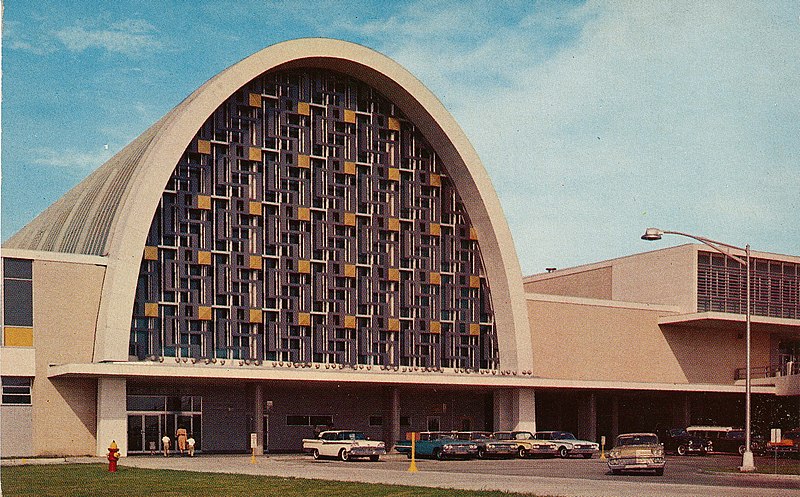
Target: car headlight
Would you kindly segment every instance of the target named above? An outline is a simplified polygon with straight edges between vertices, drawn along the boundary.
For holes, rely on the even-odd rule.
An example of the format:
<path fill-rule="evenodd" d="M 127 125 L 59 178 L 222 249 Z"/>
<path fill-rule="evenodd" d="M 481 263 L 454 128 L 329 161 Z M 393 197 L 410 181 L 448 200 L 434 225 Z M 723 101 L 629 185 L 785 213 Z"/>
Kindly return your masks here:
<path fill-rule="evenodd" d="M 664 452 L 663 448 L 659 448 L 657 449 L 653 449 L 652 452 L 653 456 L 656 457 L 663 457 L 664 453 Z"/>
<path fill-rule="evenodd" d="M 471 449 L 476 449 L 478 448 L 476 444 L 469 444 L 468 448 Z"/>

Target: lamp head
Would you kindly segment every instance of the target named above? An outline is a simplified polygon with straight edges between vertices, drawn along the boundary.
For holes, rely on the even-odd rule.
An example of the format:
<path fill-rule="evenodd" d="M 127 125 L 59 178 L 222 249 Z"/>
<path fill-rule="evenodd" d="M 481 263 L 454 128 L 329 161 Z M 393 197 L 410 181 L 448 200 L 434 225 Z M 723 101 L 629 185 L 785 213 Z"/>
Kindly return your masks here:
<path fill-rule="evenodd" d="M 655 228 L 647 228 L 644 235 L 641 236 L 641 239 L 649 241 L 653 241 L 660 240 L 664 234 L 663 230 Z"/>

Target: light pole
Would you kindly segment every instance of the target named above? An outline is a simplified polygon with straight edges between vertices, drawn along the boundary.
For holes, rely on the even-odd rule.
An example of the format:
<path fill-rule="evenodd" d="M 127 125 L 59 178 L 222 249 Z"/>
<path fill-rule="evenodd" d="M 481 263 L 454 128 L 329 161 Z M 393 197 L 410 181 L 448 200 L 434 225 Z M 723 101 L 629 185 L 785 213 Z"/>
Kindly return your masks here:
<path fill-rule="evenodd" d="M 746 272 L 746 383 L 745 422 L 745 450 L 741 467 L 739 468 L 741 472 L 751 472 L 755 470 L 754 461 L 751 445 L 751 292 L 750 245 L 746 244 L 744 248 L 713 240 L 704 237 L 676 231 L 671 231 L 654 228 L 647 228 L 645 234 L 640 238 L 650 241 L 660 240 L 666 234 L 683 236 L 696 240 L 729 257 L 745 266 Z M 732 253 L 729 249 L 744 251 L 745 255 L 744 259 Z"/>

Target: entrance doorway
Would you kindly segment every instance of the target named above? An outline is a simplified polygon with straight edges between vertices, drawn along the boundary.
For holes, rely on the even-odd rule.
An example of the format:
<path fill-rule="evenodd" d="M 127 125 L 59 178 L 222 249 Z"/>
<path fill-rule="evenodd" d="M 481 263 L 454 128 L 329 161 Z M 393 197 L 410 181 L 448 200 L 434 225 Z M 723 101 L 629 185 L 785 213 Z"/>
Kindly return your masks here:
<path fill-rule="evenodd" d="M 196 450 L 202 450 L 202 410 L 201 397 L 142 396 L 128 395 L 127 433 L 128 443 L 128 452 L 132 454 L 148 454 L 162 452 L 162 437 L 166 435 L 171 439 L 171 450 L 177 449 L 176 432 L 178 428 L 185 428 L 188 434 L 194 438 Z"/>

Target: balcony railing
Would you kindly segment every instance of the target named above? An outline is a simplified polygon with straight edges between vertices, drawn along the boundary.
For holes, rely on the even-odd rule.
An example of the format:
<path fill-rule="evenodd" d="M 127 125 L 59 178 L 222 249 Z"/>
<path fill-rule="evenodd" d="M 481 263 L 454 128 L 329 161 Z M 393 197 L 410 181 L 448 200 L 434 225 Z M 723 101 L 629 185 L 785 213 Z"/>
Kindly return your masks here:
<path fill-rule="evenodd" d="M 800 362 L 794 362 L 790 361 L 782 365 L 775 365 L 756 367 L 751 367 L 751 379 L 776 377 L 781 376 L 797 375 L 800 374 Z M 746 380 L 746 368 L 737 368 L 735 372 L 735 380 Z"/>

